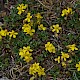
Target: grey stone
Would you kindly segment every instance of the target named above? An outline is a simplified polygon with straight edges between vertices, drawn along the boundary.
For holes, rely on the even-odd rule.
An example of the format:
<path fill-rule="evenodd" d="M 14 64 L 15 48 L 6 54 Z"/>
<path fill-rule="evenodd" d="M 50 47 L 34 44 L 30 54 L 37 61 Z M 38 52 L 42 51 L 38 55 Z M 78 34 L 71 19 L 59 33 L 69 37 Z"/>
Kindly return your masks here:
<path fill-rule="evenodd" d="M 0 78 L 0 80 L 10 80 L 6 77 L 2 77 L 4 78 Z"/>

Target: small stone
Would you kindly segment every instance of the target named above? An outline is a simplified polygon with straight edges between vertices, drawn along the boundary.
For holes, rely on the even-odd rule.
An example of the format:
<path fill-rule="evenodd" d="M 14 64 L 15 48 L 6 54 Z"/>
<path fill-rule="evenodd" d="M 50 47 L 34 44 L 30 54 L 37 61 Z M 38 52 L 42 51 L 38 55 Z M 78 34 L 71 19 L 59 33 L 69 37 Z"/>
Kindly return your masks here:
<path fill-rule="evenodd" d="M 10 80 L 6 77 L 2 77 L 1 79 L 0 77 L 0 80 Z"/>

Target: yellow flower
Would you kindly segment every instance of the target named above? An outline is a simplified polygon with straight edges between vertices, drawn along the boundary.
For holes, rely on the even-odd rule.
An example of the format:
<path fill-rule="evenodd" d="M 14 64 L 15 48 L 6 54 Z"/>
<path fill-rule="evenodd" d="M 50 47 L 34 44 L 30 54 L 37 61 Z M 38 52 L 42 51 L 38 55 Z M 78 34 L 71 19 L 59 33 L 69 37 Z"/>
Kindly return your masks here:
<path fill-rule="evenodd" d="M 30 46 L 25 47 L 24 45 L 23 50 L 21 47 L 19 50 L 19 56 L 20 54 L 21 58 L 24 58 L 24 61 L 29 62 L 33 59 L 31 56 L 33 54 L 29 53 L 33 51 L 34 50 L 30 49 Z"/>
<path fill-rule="evenodd" d="M 31 13 L 28 13 L 26 17 L 27 17 L 24 21 L 30 22 L 30 20 L 32 17 L 31 15 L 30 17 Z"/>
<path fill-rule="evenodd" d="M 28 27 L 27 29 L 26 27 L 26 34 L 29 34 L 31 37 L 35 31 L 35 30 Z M 25 32 L 25 31 L 24 30 L 24 32 Z"/>
<path fill-rule="evenodd" d="M 36 74 L 36 72 L 33 67 L 32 64 L 29 69 L 29 74 L 34 75 Z"/>
<path fill-rule="evenodd" d="M 59 24 L 55 24 L 57 25 L 52 25 L 50 28 L 52 31 L 53 32 L 59 33 L 59 30 L 61 30 L 61 27 L 59 27 Z"/>
<path fill-rule="evenodd" d="M 32 52 L 34 50 L 30 49 L 30 46 L 25 47 L 24 45 L 22 50 L 22 48 L 19 49 L 19 54 L 22 58 L 29 55 L 31 56 L 29 52 Z"/>
<path fill-rule="evenodd" d="M 67 10 L 68 9 L 65 9 L 63 10 L 62 11 L 61 17 L 62 16 L 68 15 Z"/>
<path fill-rule="evenodd" d="M 39 63 L 36 63 L 36 62 L 30 66 L 29 70 L 29 74 L 35 75 L 36 71 L 37 73 L 39 68 Z"/>
<path fill-rule="evenodd" d="M 45 48 L 46 52 L 48 50 L 51 54 L 51 52 L 54 53 L 56 52 L 56 50 L 52 43 L 48 42 L 47 43 L 46 45 L 45 43 Z"/>
<path fill-rule="evenodd" d="M 79 50 L 78 49 L 75 44 L 70 45 L 66 46 L 69 50 L 67 51 L 70 52 L 75 50 Z"/>
<path fill-rule="evenodd" d="M 61 59 L 65 61 L 66 61 L 66 58 L 70 58 L 69 57 L 68 53 L 62 52 L 61 51 L 62 54 Z"/>
<path fill-rule="evenodd" d="M 55 58 L 55 61 L 59 61 L 57 62 L 60 63 L 60 56 L 57 57 L 59 58 Z"/>
<path fill-rule="evenodd" d="M 66 15 L 67 17 L 68 14 L 72 14 L 72 8 L 69 8 L 62 10 L 62 12 L 61 16 L 65 16 Z"/>
<path fill-rule="evenodd" d="M 21 57 L 21 58 L 25 57 L 25 53 L 26 51 L 21 48 L 19 50 L 19 54 Z"/>
<path fill-rule="evenodd" d="M 42 19 L 43 18 L 40 13 L 37 13 L 36 15 L 37 19 Z"/>
<path fill-rule="evenodd" d="M 33 59 L 34 58 L 32 58 L 30 53 L 29 52 L 30 55 L 28 55 L 24 57 L 24 61 L 29 62 Z"/>
<path fill-rule="evenodd" d="M 18 33 L 13 30 L 10 32 L 9 33 L 10 39 L 12 38 L 10 37 L 16 38 L 16 36 Z"/>
<path fill-rule="evenodd" d="M 72 14 L 72 8 L 66 8 L 68 9 L 67 12 L 68 14 Z"/>
<path fill-rule="evenodd" d="M 26 50 L 25 55 L 24 57 L 28 56 L 29 58 L 32 54 L 28 51 L 27 52 Z M 24 51 L 24 50 L 23 49 L 23 51 Z"/>
<path fill-rule="evenodd" d="M 39 76 L 44 75 L 45 75 L 44 68 L 43 68 L 40 66 L 38 70 L 38 74 Z"/>
<path fill-rule="evenodd" d="M 62 66 L 65 67 L 66 67 L 66 63 L 64 62 L 62 62 Z"/>
<path fill-rule="evenodd" d="M 33 65 L 34 70 L 37 72 L 38 72 L 39 67 L 39 63 L 36 63 L 36 61 Z"/>
<path fill-rule="evenodd" d="M 30 35 L 31 37 L 35 31 L 34 29 L 31 29 L 31 33 L 29 33 Z"/>
<path fill-rule="evenodd" d="M 1 31 L 0 29 L 0 40 L 2 40 L 2 37 L 5 36 L 5 38 L 8 34 L 8 33 L 7 29 L 3 30 L 0 26 Z"/>
<path fill-rule="evenodd" d="M 24 24 L 22 28 L 26 33 L 26 30 L 24 30 L 28 27 L 32 27 L 28 24 Z"/>
<path fill-rule="evenodd" d="M 42 31 L 46 30 L 46 27 L 43 26 L 43 24 L 40 24 L 38 27 L 39 30 L 44 30 Z"/>
<path fill-rule="evenodd" d="M 24 33 L 25 31 L 27 35 L 28 33 L 31 37 L 35 31 L 35 30 L 30 28 L 32 27 L 28 24 L 24 24 L 22 28 Z"/>
<path fill-rule="evenodd" d="M 34 50 L 30 49 L 30 46 L 25 47 L 24 45 L 23 50 L 29 51 L 27 52 L 32 52 Z"/>
<path fill-rule="evenodd" d="M 76 64 L 77 71 L 80 71 L 80 61 L 78 62 L 79 64 Z"/>
<path fill-rule="evenodd" d="M 37 18 L 37 24 L 40 24 L 42 18 L 43 18 L 40 13 L 38 13 L 34 16 Z"/>
<path fill-rule="evenodd" d="M 45 75 L 44 68 L 43 69 L 40 65 L 39 67 L 39 63 L 36 63 L 36 62 L 30 66 L 29 70 L 29 74 L 36 75 L 37 72 L 39 76 L 44 75 Z"/>
<path fill-rule="evenodd" d="M 28 6 L 27 3 L 25 6 L 23 3 L 18 5 L 20 6 L 18 8 L 17 6 L 18 12 L 18 13 L 20 16 L 22 12 L 23 13 Z"/>

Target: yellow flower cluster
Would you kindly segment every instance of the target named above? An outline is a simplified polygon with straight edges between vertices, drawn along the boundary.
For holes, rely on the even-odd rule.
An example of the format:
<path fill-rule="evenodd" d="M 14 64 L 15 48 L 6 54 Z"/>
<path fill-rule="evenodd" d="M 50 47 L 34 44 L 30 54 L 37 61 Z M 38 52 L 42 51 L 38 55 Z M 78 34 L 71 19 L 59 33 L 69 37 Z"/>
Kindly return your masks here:
<path fill-rule="evenodd" d="M 37 13 L 35 17 L 37 18 L 37 24 L 39 24 L 38 27 L 39 30 L 41 30 L 45 31 L 46 29 L 46 27 L 42 26 L 44 25 L 40 23 L 42 18 L 43 18 L 40 13 Z"/>
<path fill-rule="evenodd" d="M 56 50 L 53 44 L 49 42 L 48 41 L 46 45 L 45 43 L 45 48 L 46 52 L 47 50 L 51 53 L 55 53 L 56 51 Z"/>
<path fill-rule="evenodd" d="M 68 57 L 69 59 L 69 54 L 64 52 L 60 52 L 62 53 L 61 56 L 57 56 L 59 57 L 54 59 L 56 62 L 57 60 L 59 64 L 60 62 L 61 60 L 62 62 L 62 66 L 65 67 L 66 67 L 66 63 L 65 62 Z"/>
<path fill-rule="evenodd" d="M 70 57 L 68 53 L 62 52 L 60 53 L 62 53 L 60 57 L 59 55 L 58 58 L 53 59 L 58 62 L 59 64 L 61 60 L 62 62 L 62 66 L 65 67 L 66 67 L 66 59 Z M 67 51 L 70 52 L 71 52 L 75 50 L 79 50 L 78 49 L 75 44 L 70 45 L 66 46 L 69 50 Z M 79 64 L 76 64 L 76 67 L 78 67 L 78 72 L 80 69 L 79 65 L 80 67 L 80 61 Z M 68 63 L 71 63 L 72 60 L 69 60 Z"/>
<path fill-rule="evenodd" d="M 45 31 L 46 29 L 47 28 L 42 25 L 44 24 L 40 24 L 38 27 L 39 30 L 41 30 Z"/>
<path fill-rule="evenodd" d="M 31 20 L 32 17 L 30 12 L 28 12 L 26 17 L 23 21 L 24 23 L 22 28 L 24 33 L 25 31 L 27 35 L 28 33 L 31 37 L 35 31 L 35 30 L 31 28 L 33 26 L 33 22 Z M 24 22 L 28 21 L 27 22 L 27 23 Z"/>
<path fill-rule="evenodd" d="M 40 65 L 39 67 L 39 63 L 36 63 L 36 62 L 30 66 L 29 70 L 29 74 L 34 75 L 38 74 L 39 76 L 44 75 L 45 75 L 44 68 L 43 69 Z"/>
<path fill-rule="evenodd" d="M 79 64 L 76 64 L 77 71 L 80 71 L 80 61 L 78 62 Z"/>
<path fill-rule="evenodd" d="M 27 35 L 28 33 L 31 37 L 35 31 L 34 29 L 31 29 L 31 25 L 28 23 L 29 24 L 24 24 L 22 28 L 24 33 L 25 31 Z"/>
<path fill-rule="evenodd" d="M 2 40 L 2 37 L 5 36 L 6 38 L 7 34 L 10 38 L 11 40 L 11 37 L 16 38 L 16 36 L 18 33 L 13 30 L 8 32 L 7 29 L 3 30 L 0 26 L 0 40 Z"/>
<path fill-rule="evenodd" d="M 72 8 L 69 8 L 62 10 L 62 12 L 61 16 L 67 16 L 68 14 L 72 14 Z"/>
<path fill-rule="evenodd" d="M 35 30 L 31 28 L 33 25 L 33 21 L 31 19 L 32 17 L 30 12 L 29 11 L 26 17 L 23 21 L 24 22 L 28 21 L 26 22 L 28 22 L 27 25 L 25 22 L 24 24 L 22 28 L 24 33 L 25 31 L 27 35 L 28 33 L 31 37 L 35 31 Z M 34 16 L 38 19 L 36 20 L 40 22 L 38 23 L 40 23 L 41 19 L 42 19 L 42 15 L 41 17 L 40 13 L 38 13 Z M 43 26 L 43 24 L 40 24 L 38 26 L 39 31 L 40 30 L 44 30 L 42 31 L 46 30 L 46 27 Z"/>
<path fill-rule="evenodd" d="M 29 53 L 33 51 L 34 50 L 30 49 L 30 46 L 25 47 L 24 45 L 23 50 L 21 47 L 19 50 L 19 56 L 20 54 L 21 58 L 24 58 L 24 61 L 29 62 L 34 58 L 31 57 L 32 53 Z"/>
<path fill-rule="evenodd" d="M 25 10 L 28 6 L 27 3 L 25 6 L 22 2 L 22 4 L 19 4 L 18 8 L 17 6 L 18 12 L 18 14 L 21 15 Z"/>
<path fill-rule="evenodd" d="M 52 32 L 60 33 L 59 32 L 61 29 L 61 27 L 59 27 L 59 24 L 55 24 L 57 25 L 53 25 L 49 28 L 53 31 Z"/>
<path fill-rule="evenodd" d="M 75 50 L 79 50 L 78 49 L 75 44 L 70 45 L 66 46 L 69 50 L 67 51 L 70 52 Z"/>

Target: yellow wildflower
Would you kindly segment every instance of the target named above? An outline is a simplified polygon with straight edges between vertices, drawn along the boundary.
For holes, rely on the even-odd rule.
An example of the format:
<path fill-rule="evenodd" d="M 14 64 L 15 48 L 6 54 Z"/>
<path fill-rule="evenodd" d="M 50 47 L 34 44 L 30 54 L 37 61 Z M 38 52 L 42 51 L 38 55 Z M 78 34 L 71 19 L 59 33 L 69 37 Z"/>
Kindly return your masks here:
<path fill-rule="evenodd" d="M 16 38 L 16 34 L 17 35 L 19 34 L 13 30 L 10 32 L 9 33 L 10 39 L 12 38 L 10 37 Z"/>
<path fill-rule="evenodd" d="M 62 10 L 62 12 L 61 16 L 65 16 L 66 15 L 67 17 L 68 14 L 72 14 L 72 8 L 69 8 Z"/>
<path fill-rule="evenodd" d="M 24 57 L 24 61 L 29 62 L 34 58 L 31 57 L 31 53 L 30 53 Z M 27 52 L 26 51 L 26 53 L 27 53 Z"/>
<path fill-rule="evenodd" d="M 1 30 L 0 33 L 1 36 L 5 36 L 8 35 L 8 31 L 5 29 L 6 30 Z"/>
<path fill-rule="evenodd" d="M 31 56 L 32 54 L 31 53 L 27 51 L 27 52 L 24 50 L 21 51 L 21 48 L 19 54 L 21 57 L 22 58 L 24 58 L 24 61 L 29 62 L 33 59 Z"/>
<path fill-rule="evenodd" d="M 37 73 L 39 68 L 39 63 L 36 63 L 36 62 L 30 66 L 29 70 L 29 74 L 35 75 L 36 71 Z"/>
<path fill-rule="evenodd" d="M 29 58 L 32 54 L 30 52 L 26 51 L 24 55 L 24 57 L 28 56 Z M 24 50 L 23 51 L 24 53 Z"/>
<path fill-rule="evenodd" d="M 57 62 L 60 63 L 60 56 L 57 57 L 59 58 L 55 58 L 55 61 L 59 61 Z"/>
<path fill-rule="evenodd" d="M 32 27 L 28 24 L 24 24 L 22 28 L 24 32 L 26 32 L 27 35 L 28 33 L 31 37 L 35 31 L 35 30 L 30 28 Z"/>
<path fill-rule="evenodd" d="M 40 13 L 38 13 L 34 16 L 37 18 L 37 24 L 40 24 L 42 18 L 43 18 Z"/>
<path fill-rule="evenodd" d="M 19 56 L 20 54 L 21 58 L 24 58 L 24 61 L 29 62 L 33 59 L 31 56 L 33 54 L 29 53 L 33 51 L 34 50 L 30 49 L 30 46 L 25 47 L 24 45 L 23 50 L 21 47 L 19 50 Z"/>
<path fill-rule="evenodd" d="M 32 27 L 28 24 L 24 24 L 22 28 L 24 31 L 25 32 L 27 31 L 25 29 L 28 27 Z"/>
<path fill-rule="evenodd" d="M 51 52 L 54 53 L 56 52 L 56 50 L 52 43 L 48 42 L 47 43 L 46 45 L 45 43 L 45 48 L 46 52 L 48 50 L 51 54 Z"/>
<path fill-rule="evenodd" d="M 1 28 L 0 33 L 0 40 L 2 40 L 2 37 L 5 36 L 5 38 L 8 34 L 8 31 L 5 29 L 4 31 L 1 27 L 0 30 Z"/>
<path fill-rule="evenodd" d="M 25 53 L 26 51 L 21 48 L 19 50 L 19 54 L 21 57 L 21 58 L 25 57 Z"/>
<path fill-rule="evenodd" d="M 66 67 L 66 63 L 64 62 L 62 62 L 62 66 L 65 67 Z"/>
<path fill-rule="evenodd" d="M 30 17 L 31 13 L 28 13 L 26 17 L 27 17 L 24 21 L 30 22 L 30 20 L 32 17 L 31 15 Z"/>
<path fill-rule="evenodd" d="M 59 24 L 55 24 L 57 25 L 52 25 L 50 28 L 52 31 L 53 32 L 59 33 L 59 30 L 61 30 L 61 27 L 59 27 Z"/>
<path fill-rule="evenodd" d="M 45 75 L 44 68 L 43 68 L 40 66 L 38 70 L 38 74 L 39 76 L 44 75 Z"/>
<path fill-rule="evenodd" d="M 23 50 L 24 50 L 32 52 L 34 50 L 30 49 L 30 46 L 25 47 L 24 45 Z"/>
<path fill-rule="evenodd" d="M 68 53 L 62 52 L 61 51 L 62 54 L 61 59 L 65 61 L 66 61 L 66 58 L 70 58 L 69 57 Z"/>
<path fill-rule="evenodd" d="M 44 30 L 42 31 L 46 30 L 46 27 L 43 26 L 43 24 L 40 24 L 38 27 L 39 30 Z"/>
<path fill-rule="evenodd" d="M 43 18 L 40 13 L 37 13 L 36 15 L 37 19 L 42 19 Z"/>
<path fill-rule="evenodd" d="M 39 63 L 36 63 L 36 62 L 30 66 L 29 70 L 29 74 L 36 75 L 37 72 L 39 76 L 44 75 L 45 75 L 44 68 L 43 69 L 40 65 L 39 67 Z"/>
<path fill-rule="evenodd" d="M 23 3 L 18 5 L 20 6 L 18 8 L 17 6 L 18 12 L 18 13 L 20 16 L 22 12 L 23 13 L 28 6 L 27 3 L 25 6 Z"/>
<path fill-rule="evenodd" d="M 34 50 L 30 49 L 30 46 L 25 47 L 24 45 L 22 50 L 22 48 L 19 49 L 19 52 L 22 52 L 20 54 L 27 52 L 31 52 Z M 28 54 L 29 53 L 27 53 L 27 54 Z"/>
<path fill-rule="evenodd" d="M 80 71 L 80 61 L 78 62 L 79 64 L 76 64 L 77 71 Z"/>
<path fill-rule="evenodd" d="M 32 64 L 29 69 L 29 74 L 34 75 L 36 74 L 36 72 L 33 67 Z"/>
<path fill-rule="evenodd" d="M 64 9 L 63 11 L 62 9 L 62 13 L 61 16 L 69 15 L 68 14 L 66 9 Z"/>
<path fill-rule="evenodd" d="M 75 44 L 70 45 L 66 46 L 69 50 L 67 51 L 70 52 L 75 50 L 79 50 L 78 49 Z"/>
<path fill-rule="evenodd" d="M 67 12 L 68 14 L 72 14 L 72 8 L 69 8 L 68 6 L 67 10 L 68 8 Z"/>

